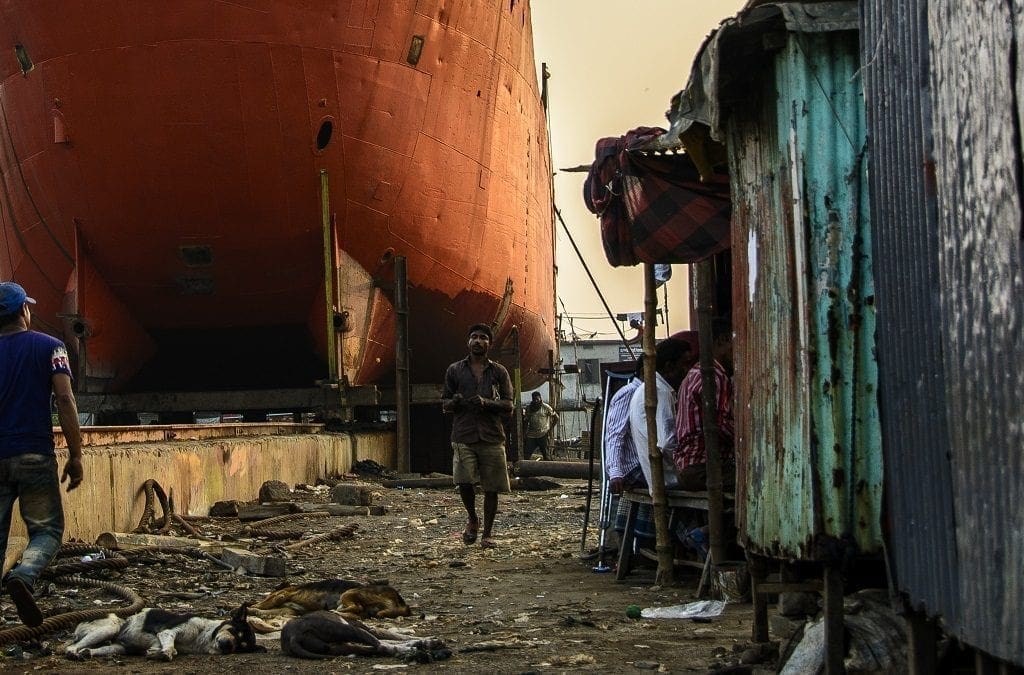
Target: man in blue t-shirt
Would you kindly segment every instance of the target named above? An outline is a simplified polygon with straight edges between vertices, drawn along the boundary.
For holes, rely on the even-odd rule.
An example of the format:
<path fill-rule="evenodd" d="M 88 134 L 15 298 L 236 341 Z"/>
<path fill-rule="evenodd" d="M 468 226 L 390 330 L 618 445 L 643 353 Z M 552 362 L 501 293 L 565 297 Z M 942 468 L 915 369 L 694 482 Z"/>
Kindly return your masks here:
<path fill-rule="evenodd" d="M 4 282 L 0 284 L 0 523 L 0 552 L 6 551 L 14 502 L 18 500 L 20 513 L 28 532 L 29 542 L 18 563 L 3 579 L 4 588 L 11 597 L 24 624 L 33 627 L 43 623 L 43 617 L 34 600 L 33 587 L 38 576 L 54 557 L 61 546 L 64 529 L 64 517 L 59 483 L 68 480 L 68 491 L 75 489 L 83 480 L 81 435 L 65 345 L 58 339 L 29 329 L 31 322 L 31 304 L 35 303 L 18 283 Z M 55 395 L 59 420 L 68 446 L 69 458 L 58 481 L 51 412 L 51 395 Z"/>

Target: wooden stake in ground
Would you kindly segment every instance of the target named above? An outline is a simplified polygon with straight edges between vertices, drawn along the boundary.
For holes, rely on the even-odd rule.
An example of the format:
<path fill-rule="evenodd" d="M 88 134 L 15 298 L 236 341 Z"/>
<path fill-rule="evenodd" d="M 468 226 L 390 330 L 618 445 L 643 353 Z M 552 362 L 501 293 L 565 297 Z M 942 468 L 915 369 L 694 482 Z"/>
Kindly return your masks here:
<path fill-rule="evenodd" d="M 671 584 L 674 576 L 673 563 L 673 548 L 669 535 L 664 470 L 661 451 L 657 444 L 658 437 L 657 426 L 657 386 L 655 336 L 657 298 L 653 264 L 644 263 L 645 292 L 645 310 L 643 340 L 644 364 L 644 395 L 647 429 L 648 451 L 651 469 L 651 492 L 656 529 L 656 549 L 658 560 L 656 583 L 663 585 Z"/>
<path fill-rule="evenodd" d="M 698 332 L 700 364 L 702 379 L 702 429 L 704 436 L 706 456 L 706 487 L 708 494 L 709 552 L 713 566 L 723 562 L 725 546 L 724 540 L 723 493 L 718 421 L 717 388 L 715 379 L 712 326 L 712 316 L 715 309 L 714 300 L 714 281 L 711 259 L 695 264 L 697 276 Z"/>

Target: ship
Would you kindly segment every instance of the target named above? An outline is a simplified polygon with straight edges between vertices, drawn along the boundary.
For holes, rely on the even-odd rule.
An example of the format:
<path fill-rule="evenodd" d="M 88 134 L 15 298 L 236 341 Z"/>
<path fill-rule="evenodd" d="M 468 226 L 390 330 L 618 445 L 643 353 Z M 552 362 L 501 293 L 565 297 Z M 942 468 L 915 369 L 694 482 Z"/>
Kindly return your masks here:
<path fill-rule="evenodd" d="M 36 300 L 32 326 L 67 342 L 79 390 L 97 392 L 216 390 L 305 386 L 333 378 L 356 386 L 395 382 L 397 261 L 407 270 L 410 381 L 439 384 L 447 364 L 465 355 L 467 326 L 479 322 L 493 326 L 495 349 L 507 352 L 515 332 L 525 387 L 538 384 L 555 344 L 552 186 L 545 117 L 534 60 L 529 2 L 523 0 L 192 0 L 5 0 L 0 6 L 0 34 L 4 38 L 0 92 L 0 278 L 18 280 Z"/>

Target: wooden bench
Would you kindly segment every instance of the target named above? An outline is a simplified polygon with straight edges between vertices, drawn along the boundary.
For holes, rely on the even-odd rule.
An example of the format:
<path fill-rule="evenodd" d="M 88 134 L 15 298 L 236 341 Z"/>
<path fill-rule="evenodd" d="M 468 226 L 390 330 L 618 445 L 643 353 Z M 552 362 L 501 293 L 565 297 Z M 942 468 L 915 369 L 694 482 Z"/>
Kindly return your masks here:
<path fill-rule="evenodd" d="M 628 504 L 625 528 L 621 538 L 616 575 L 617 580 L 623 580 L 629 573 L 634 555 L 635 527 L 640 504 L 653 505 L 653 499 L 645 489 L 624 491 L 619 499 Z M 666 505 L 670 510 L 687 509 L 709 511 L 707 491 L 696 492 L 668 489 L 666 493 Z M 702 569 L 704 565 L 702 561 L 679 559 L 675 559 L 673 563 Z M 731 509 L 734 496 L 729 493 L 723 493 L 723 507 L 727 510 Z M 672 516 L 670 515 L 669 531 L 672 531 Z M 639 554 L 644 555 L 647 553 L 641 550 Z"/>

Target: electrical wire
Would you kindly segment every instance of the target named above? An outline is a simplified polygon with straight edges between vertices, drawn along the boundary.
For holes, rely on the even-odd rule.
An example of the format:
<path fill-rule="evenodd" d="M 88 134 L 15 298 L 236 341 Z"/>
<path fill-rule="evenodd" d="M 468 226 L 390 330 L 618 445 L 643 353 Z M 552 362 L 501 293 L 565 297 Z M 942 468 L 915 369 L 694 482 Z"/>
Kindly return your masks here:
<path fill-rule="evenodd" d="M 589 267 L 567 225 L 559 209 L 555 206 L 554 211 L 565 232 L 585 271 L 601 301 L 604 306 L 608 316 L 616 327 L 620 338 L 623 344 L 628 347 L 629 343 L 622 330 L 615 321 L 615 318 Z M 631 356 L 636 359 L 630 350 Z"/>

